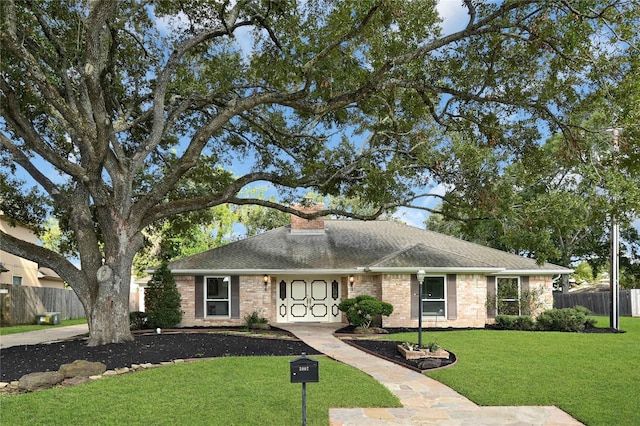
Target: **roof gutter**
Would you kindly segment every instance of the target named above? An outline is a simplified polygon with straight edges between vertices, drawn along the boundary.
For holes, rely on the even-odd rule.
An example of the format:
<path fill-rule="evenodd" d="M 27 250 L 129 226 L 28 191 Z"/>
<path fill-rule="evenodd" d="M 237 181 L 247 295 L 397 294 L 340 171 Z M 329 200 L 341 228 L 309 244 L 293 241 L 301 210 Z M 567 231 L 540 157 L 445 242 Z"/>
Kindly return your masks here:
<path fill-rule="evenodd" d="M 351 275 L 363 272 L 355 268 L 349 269 L 177 269 L 171 270 L 171 273 L 175 275 L 266 275 L 284 276 L 303 275 Z"/>
<path fill-rule="evenodd" d="M 505 270 L 504 268 L 490 267 L 431 267 L 416 266 L 412 267 L 358 267 L 357 269 L 363 272 L 370 272 L 400 274 L 415 274 L 419 270 L 424 270 L 426 274 L 433 273 L 461 273 L 470 274 L 474 273 L 493 274 L 499 273 Z"/>
<path fill-rule="evenodd" d="M 525 270 L 527 269 L 519 270 L 515 270 L 503 269 L 502 271 L 494 273 L 493 275 L 501 276 L 510 275 L 562 275 L 574 273 L 574 269 L 563 268 L 565 269 L 537 269 Z"/>

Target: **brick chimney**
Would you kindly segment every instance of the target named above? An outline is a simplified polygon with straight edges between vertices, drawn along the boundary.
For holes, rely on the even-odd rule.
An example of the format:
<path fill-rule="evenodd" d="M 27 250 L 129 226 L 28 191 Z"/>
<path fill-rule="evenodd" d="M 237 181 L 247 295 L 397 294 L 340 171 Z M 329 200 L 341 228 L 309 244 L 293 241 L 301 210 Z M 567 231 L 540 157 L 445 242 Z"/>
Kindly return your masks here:
<path fill-rule="evenodd" d="M 315 219 L 310 220 L 299 217 L 292 214 L 291 217 L 291 233 L 324 233 L 324 217 L 320 216 Z M 311 213 L 319 211 L 325 208 L 323 204 L 317 204 L 309 206 L 298 205 L 291 206 L 295 209 L 305 213 Z"/>

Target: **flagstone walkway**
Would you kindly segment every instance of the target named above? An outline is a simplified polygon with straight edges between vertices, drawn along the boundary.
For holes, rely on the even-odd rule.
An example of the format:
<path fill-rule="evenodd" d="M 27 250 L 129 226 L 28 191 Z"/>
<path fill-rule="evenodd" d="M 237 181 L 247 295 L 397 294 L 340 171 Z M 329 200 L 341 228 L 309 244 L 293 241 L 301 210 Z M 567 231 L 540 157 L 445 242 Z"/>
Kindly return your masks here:
<path fill-rule="evenodd" d="M 424 375 L 361 351 L 341 341 L 334 336 L 332 332 L 345 325 L 334 324 L 278 324 L 279 328 L 288 330 L 310 346 L 334 359 L 357 368 L 373 377 L 385 386 L 400 399 L 403 408 L 342 408 L 330 409 L 330 426 L 365 425 L 443 425 L 447 426 L 508 425 L 518 426 L 529 425 L 560 426 L 582 424 L 560 409 L 552 406 L 533 406 L 483 407 L 479 406 L 448 387 Z"/>

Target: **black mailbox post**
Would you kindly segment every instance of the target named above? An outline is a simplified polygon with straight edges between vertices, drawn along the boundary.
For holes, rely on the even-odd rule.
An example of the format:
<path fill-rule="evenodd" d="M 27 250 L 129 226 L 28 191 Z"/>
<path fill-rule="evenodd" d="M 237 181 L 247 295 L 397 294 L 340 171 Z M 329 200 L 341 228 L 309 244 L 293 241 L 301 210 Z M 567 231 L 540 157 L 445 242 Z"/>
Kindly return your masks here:
<path fill-rule="evenodd" d="M 306 426 L 306 383 L 311 382 L 319 382 L 318 367 L 318 361 L 312 359 L 306 358 L 306 354 L 303 352 L 300 358 L 290 361 L 290 375 L 291 383 L 302 383 L 302 425 Z"/>
<path fill-rule="evenodd" d="M 291 383 L 298 383 L 317 382 L 319 381 L 318 374 L 318 361 L 307 358 L 303 353 L 303 356 L 290 362 Z"/>

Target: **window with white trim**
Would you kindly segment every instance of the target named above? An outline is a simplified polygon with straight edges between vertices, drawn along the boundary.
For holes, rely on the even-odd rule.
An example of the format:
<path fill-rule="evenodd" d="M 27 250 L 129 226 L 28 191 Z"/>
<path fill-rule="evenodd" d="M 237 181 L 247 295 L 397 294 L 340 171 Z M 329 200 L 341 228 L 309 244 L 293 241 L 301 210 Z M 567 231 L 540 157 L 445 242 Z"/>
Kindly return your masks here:
<path fill-rule="evenodd" d="M 204 293 L 205 312 L 207 317 L 223 317 L 228 318 L 230 315 L 230 277 L 206 277 L 204 284 L 205 288 Z"/>
<path fill-rule="evenodd" d="M 520 296 L 520 282 L 519 277 L 496 277 L 496 311 L 498 315 L 521 315 Z"/>
<path fill-rule="evenodd" d="M 423 316 L 435 316 L 446 317 L 446 277 L 442 276 L 428 276 L 423 279 L 422 298 L 422 312 Z"/>
<path fill-rule="evenodd" d="M 13 275 L 12 280 L 12 284 L 18 286 L 22 285 L 23 280 L 23 276 Z"/>

